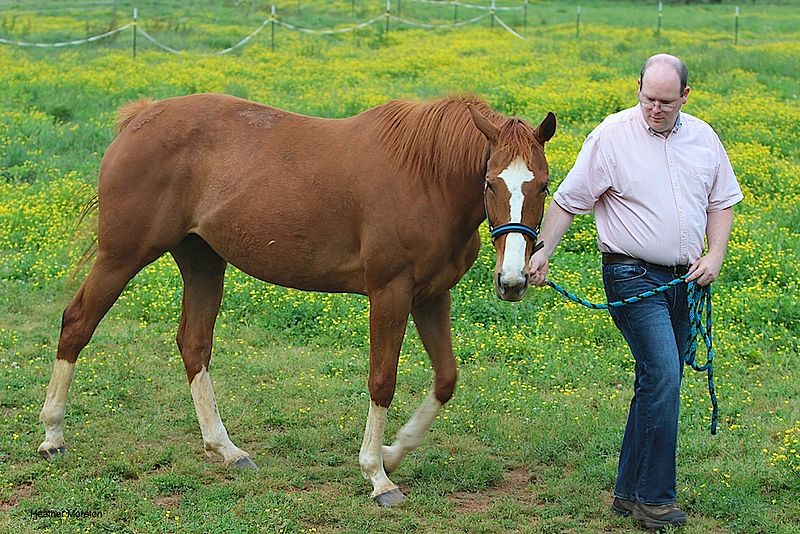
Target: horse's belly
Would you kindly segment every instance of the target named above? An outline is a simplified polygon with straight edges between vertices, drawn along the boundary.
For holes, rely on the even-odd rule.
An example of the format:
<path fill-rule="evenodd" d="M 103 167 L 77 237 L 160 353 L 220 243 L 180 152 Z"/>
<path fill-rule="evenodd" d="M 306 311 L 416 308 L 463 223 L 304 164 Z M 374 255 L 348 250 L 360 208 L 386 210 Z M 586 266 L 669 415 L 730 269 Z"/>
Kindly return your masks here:
<path fill-rule="evenodd" d="M 234 224 L 226 237 L 214 231 L 208 235 L 198 232 L 227 262 L 251 276 L 270 283 L 302 290 L 336 292 L 366 293 L 363 276 L 363 270 L 360 266 L 358 251 L 342 243 L 337 247 L 332 247 L 329 242 L 337 240 L 331 238 L 328 243 L 318 239 L 313 240 L 305 239 L 301 236 L 290 236 L 268 231 L 260 232 L 246 231 Z"/>

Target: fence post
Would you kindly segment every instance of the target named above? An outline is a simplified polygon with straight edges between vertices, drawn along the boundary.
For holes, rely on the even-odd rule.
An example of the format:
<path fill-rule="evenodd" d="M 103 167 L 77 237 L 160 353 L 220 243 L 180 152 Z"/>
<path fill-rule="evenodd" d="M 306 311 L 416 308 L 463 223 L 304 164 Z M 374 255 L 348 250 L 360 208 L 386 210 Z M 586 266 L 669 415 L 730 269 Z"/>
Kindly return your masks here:
<path fill-rule="evenodd" d="M 739 6 L 735 6 L 735 29 L 734 42 L 734 46 L 738 46 L 739 24 L 739 17 L 740 11 Z"/>
<path fill-rule="evenodd" d="M 663 8 L 663 4 L 661 0 L 658 3 L 658 10 L 657 31 L 656 35 L 657 39 L 657 41 L 660 45 L 660 35 L 662 23 Z"/>
<path fill-rule="evenodd" d="M 385 28 L 385 38 L 388 42 L 389 31 L 390 27 L 390 18 L 391 6 L 391 2 L 390 0 L 386 0 L 385 23 L 386 21 Z"/>
<path fill-rule="evenodd" d="M 528 10 L 528 0 L 524 0 L 523 11 L 523 28 L 526 32 L 527 28 Z"/>
<path fill-rule="evenodd" d="M 454 19 L 453 17 L 454 24 L 457 23 L 458 17 L 458 10 L 459 4 L 455 2 L 454 3 Z"/>
<path fill-rule="evenodd" d="M 490 19 L 491 21 L 491 28 L 494 29 L 495 18 L 496 4 L 496 0 L 492 0 L 491 5 L 490 13 L 491 13 Z"/>
<path fill-rule="evenodd" d="M 580 25 L 581 7 L 582 6 L 578 5 L 576 11 L 576 38 L 579 38 L 580 32 Z"/>
<path fill-rule="evenodd" d="M 270 21 L 271 31 L 271 52 L 275 52 L 275 28 L 276 8 L 274 4 L 272 4 L 271 9 Z"/>
<path fill-rule="evenodd" d="M 137 41 L 137 36 L 138 14 L 138 9 L 134 7 L 132 17 L 133 15 L 133 59 L 136 59 Z"/>
<path fill-rule="evenodd" d="M 351 5 L 351 13 L 353 17 L 355 17 L 356 1 L 357 0 L 352 0 Z"/>
<path fill-rule="evenodd" d="M 398 18 L 400 15 L 401 17 L 401 0 L 396 0 L 396 10 Z"/>

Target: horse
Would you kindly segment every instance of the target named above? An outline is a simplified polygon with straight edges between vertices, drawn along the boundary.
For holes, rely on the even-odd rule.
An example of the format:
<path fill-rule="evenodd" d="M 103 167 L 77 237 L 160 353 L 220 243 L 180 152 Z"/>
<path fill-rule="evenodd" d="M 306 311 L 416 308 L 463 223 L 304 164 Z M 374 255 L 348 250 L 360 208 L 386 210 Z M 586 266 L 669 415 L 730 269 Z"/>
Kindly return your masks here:
<path fill-rule="evenodd" d="M 177 344 L 184 364 L 206 452 L 220 455 L 226 466 L 241 469 L 256 468 L 249 454 L 232 443 L 218 411 L 209 371 L 214 326 L 221 302 L 227 263 L 262 281 L 302 290 L 362 294 L 369 298 L 369 411 L 358 459 L 363 476 L 373 484 L 372 498 L 383 507 L 398 504 L 405 497 L 388 476 L 406 454 L 418 446 L 454 390 L 458 374 L 451 341 L 450 291 L 475 261 L 480 247 L 479 226 L 488 217 L 496 254 L 495 289 L 501 300 L 520 300 L 528 284 L 527 263 L 536 245 L 550 176 L 543 145 L 554 135 L 557 120 L 551 111 L 535 130 L 521 118 L 505 118 L 474 95 L 453 95 L 430 101 L 394 100 L 344 119 L 310 117 L 222 94 L 200 94 L 157 100 L 145 99 L 125 104 L 118 110 L 116 136 L 102 157 L 98 179 L 97 239 L 93 265 L 63 315 L 56 357 L 40 415 L 46 437 L 37 450 L 46 460 L 66 452 L 62 428 L 66 402 L 76 360 L 100 322 L 134 275 L 168 251 L 176 262 L 184 284 Z M 399 353 L 410 314 L 433 367 L 433 387 L 390 445 L 383 445 L 386 416 L 395 391 Z"/>

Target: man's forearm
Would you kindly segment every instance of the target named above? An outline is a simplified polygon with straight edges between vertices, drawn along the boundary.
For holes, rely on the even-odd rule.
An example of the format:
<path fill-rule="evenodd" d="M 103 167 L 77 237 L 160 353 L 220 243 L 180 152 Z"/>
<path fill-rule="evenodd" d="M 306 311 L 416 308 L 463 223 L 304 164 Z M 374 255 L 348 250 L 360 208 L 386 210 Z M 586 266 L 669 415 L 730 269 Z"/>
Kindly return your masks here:
<path fill-rule="evenodd" d="M 543 242 L 544 246 L 542 251 L 548 259 L 553 253 L 559 242 L 574 219 L 574 214 L 570 213 L 565 210 L 554 200 L 552 200 L 545 215 L 542 226 L 539 240 Z"/>
<path fill-rule="evenodd" d="M 732 208 L 725 208 L 727 209 L 708 213 L 707 218 L 707 222 L 706 233 L 708 241 L 708 255 L 716 256 L 720 258 L 724 258 L 732 228 L 733 220 L 733 215 Z"/>

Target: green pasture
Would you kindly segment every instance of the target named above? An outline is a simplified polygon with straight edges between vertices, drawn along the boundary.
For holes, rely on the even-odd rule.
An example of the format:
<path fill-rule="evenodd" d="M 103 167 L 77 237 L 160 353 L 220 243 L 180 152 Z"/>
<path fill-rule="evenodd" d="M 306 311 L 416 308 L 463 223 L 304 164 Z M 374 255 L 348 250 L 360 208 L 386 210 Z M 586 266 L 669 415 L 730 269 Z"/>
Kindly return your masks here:
<path fill-rule="evenodd" d="M 362 297 L 298 292 L 257 282 L 229 266 L 211 370 L 221 415 L 235 444 L 250 452 L 260 470 L 234 473 L 206 455 L 175 340 L 181 296 L 180 276 L 169 256 L 152 264 L 133 280 L 79 358 L 64 427 L 69 453 L 49 463 L 35 453 L 45 433 L 38 419 L 58 340 L 61 315 L 87 270 L 73 274 L 79 258 L 92 239 L 92 220 L 78 224 L 82 210 L 95 193 L 97 172 L 119 105 L 144 96 L 162 98 L 199 92 L 225 92 L 304 114 L 343 118 L 394 98 L 432 98 L 451 93 L 477 93 L 496 110 L 537 124 L 550 109 L 558 115 L 558 132 L 547 148 L 554 186 L 566 175 L 587 133 L 608 114 L 634 104 L 637 73 L 645 57 L 663 50 L 687 61 L 692 89 L 685 111 L 708 121 L 720 135 L 744 190 L 722 275 L 713 285 L 716 382 L 721 409 L 719 435 L 709 435 L 710 407 L 704 374 L 685 371 L 678 464 L 679 503 L 691 517 L 685 533 L 800 533 L 800 261 L 800 2 L 741 2 L 738 45 L 734 46 L 734 3 L 665 2 L 660 31 L 656 2 L 582 2 L 580 32 L 576 31 L 576 3 L 530 1 L 526 21 L 522 11 L 497 12 L 524 40 L 485 20 L 461 28 L 414 29 L 392 21 L 337 35 L 301 34 L 276 26 L 274 48 L 269 24 L 252 41 L 224 56 L 213 55 L 254 31 L 269 14 L 268 3 L 245 0 L 171 2 L 0 0 L 0 38 L 15 41 L 52 43 L 89 37 L 126 24 L 135 5 L 143 30 L 181 54 L 168 54 L 138 36 L 136 59 L 132 53 L 132 29 L 91 44 L 53 49 L 0 45 L 0 532 L 542 532 L 638 532 L 633 521 L 612 516 L 608 509 L 633 376 L 633 359 L 606 313 L 579 308 L 548 289 L 532 288 L 521 304 L 500 303 L 490 280 L 495 257 L 484 228 L 480 259 L 453 291 L 453 339 L 461 370 L 456 393 L 421 446 L 391 475 L 409 499 L 397 508 L 383 510 L 369 500 L 370 484 L 360 476 L 357 458 L 369 403 L 367 304 Z M 550 263 L 552 279 L 593 301 L 603 300 L 592 217 L 579 217 Z M 279 20 L 309 29 L 342 29 L 384 13 L 385 1 L 276 1 Z M 388 441 L 425 396 L 432 379 L 427 358 L 411 326 L 401 356 L 397 393 L 389 413 Z M 399 17 L 434 24 L 452 23 L 455 8 L 401 0 Z M 461 7 L 458 21 L 478 13 Z M 522 2 L 498 1 L 497 6 L 518 7 Z"/>

